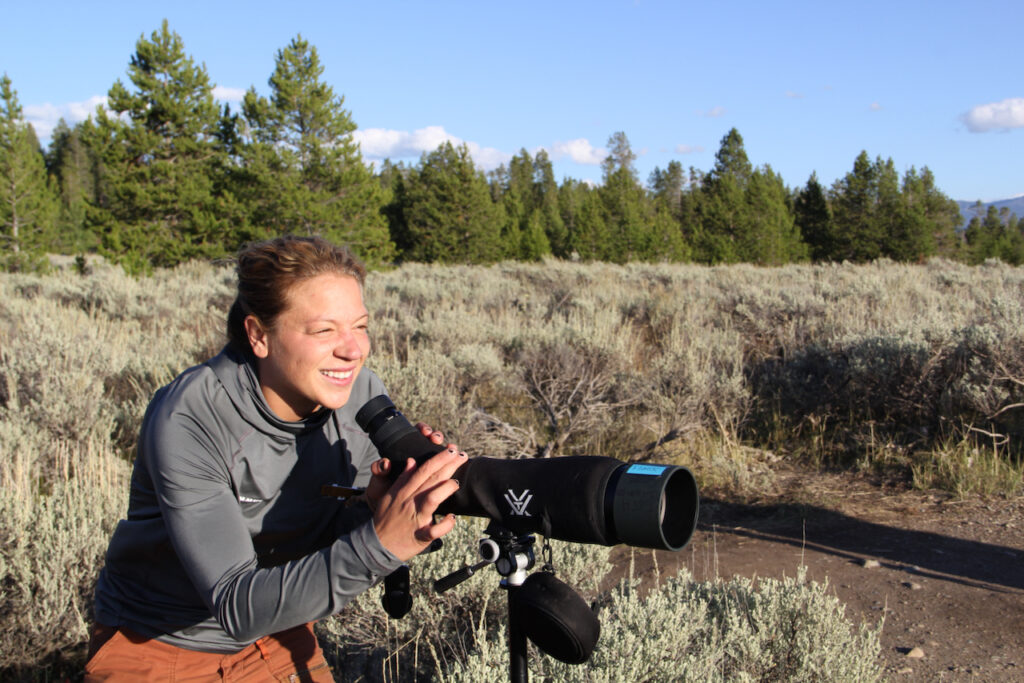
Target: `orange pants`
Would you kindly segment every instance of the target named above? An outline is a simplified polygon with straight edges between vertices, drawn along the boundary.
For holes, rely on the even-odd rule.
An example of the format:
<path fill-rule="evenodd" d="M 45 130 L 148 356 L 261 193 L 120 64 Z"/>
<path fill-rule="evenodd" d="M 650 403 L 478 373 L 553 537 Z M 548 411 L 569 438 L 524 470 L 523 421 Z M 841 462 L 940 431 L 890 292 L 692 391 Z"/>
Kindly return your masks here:
<path fill-rule="evenodd" d="M 237 653 L 225 655 L 188 650 L 145 637 L 126 629 L 118 629 L 98 624 L 93 629 L 85 672 L 85 683 L 128 681 L 200 683 L 226 681 L 245 683 L 292 682 L 333 683 L 334 679 L 317 641 L 311 623 L 264 637 Z"/>

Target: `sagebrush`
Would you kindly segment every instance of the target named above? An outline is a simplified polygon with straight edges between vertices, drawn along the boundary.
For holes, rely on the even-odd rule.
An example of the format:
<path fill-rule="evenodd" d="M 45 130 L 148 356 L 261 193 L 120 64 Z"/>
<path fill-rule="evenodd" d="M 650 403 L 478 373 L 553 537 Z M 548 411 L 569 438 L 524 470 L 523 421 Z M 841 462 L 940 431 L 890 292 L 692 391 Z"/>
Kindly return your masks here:
<path fill-rule="evenodd" d="M 954 263 L 787 266 L 779 268 L 549 263 L 473 267 L 408 266 L 370 275 L 365 288 L 374 348 L 368 364 L 382 376 L 403 413 L 443 428 L 472 454 L 526 458 L 574 453 L 690 465 L 705 485 L 738 495 L 771 485 L 772 468 L 781 458 L 798 457 L 841 466 L 876 466 L 956 493 L 1012 495 L 1021 492 L 1020 440 L 1024 397 L 1024 270 L 994 262 L 973 268 Z M 109 533 L 126 508 L 127 479 L 141 413 L 156 387 L 219 350 L 234 277 L 229 267 L 194 263 L 138 280 L 99 261 L 47 275 L 0 274 L 0 668 L 7 677 L 39 680 L 78 670 L 83 655 L 92 589 Z M 455 676 L 497 636 L 487 615 L 498 608 L 480 586 L 443 600 L 424 600 L 421 616 L 388 627 L 370 597 L 356 604 L 346 625 L 324 625 L 347 660 L 378 657 L 390 666 Z M 627 603 L 611 599 L 602 616 L 610 625 Z M 713 656 L 707 642 L 691 651 L 696 659 Z M 722 585 L 706 587 L 710 595 L 739 590 Z M 791 590 L 811 601 L 806 583 Z M 674 590 L 697 590 L 683 578 Z"/>

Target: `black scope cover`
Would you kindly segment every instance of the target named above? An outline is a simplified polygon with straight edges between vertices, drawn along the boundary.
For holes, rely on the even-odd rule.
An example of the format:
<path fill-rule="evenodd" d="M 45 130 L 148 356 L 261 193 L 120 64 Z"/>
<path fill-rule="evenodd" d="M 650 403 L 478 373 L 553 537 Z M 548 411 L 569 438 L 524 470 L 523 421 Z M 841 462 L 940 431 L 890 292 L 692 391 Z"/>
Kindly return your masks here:
<path fill-rule="evenodd" d="M 598 456 L 563 456 L 537 459 L 471 458 L 453 474 L 461 488 L 439 506 L 437 512 L 488 518 L 516 534 L 539 533 L 551 538 L 575 542 L 609 545 L 621 544 L 678 551 L 689 541 L 696 526 L 699 498 L 695 478 L 686 468 L 668 465 L 622 462 L 614 458 Z M 420 464 L 445 448 L 430 441 L 400 413 L 385 394 L 372 399 L 357 412 L 356 419 L 382 455 L 392 461 L 392 480 L 404 471 L 408 457 Z"/>
<path fill-rule="evenodd" d="M 613 545 L 619 542 L 606 524 L 604 493 L 614 470 L 624 464 L 615 459 L 595 456 L 564 456 L 544 459 L 505 459 L 486 457 L 473 457 L 453 475 L 460 483 L 460 489 L 438 507 L 438 512 L 486 517 L 515 533 L 540 533 L 548 537 L 574 542 Z"/>

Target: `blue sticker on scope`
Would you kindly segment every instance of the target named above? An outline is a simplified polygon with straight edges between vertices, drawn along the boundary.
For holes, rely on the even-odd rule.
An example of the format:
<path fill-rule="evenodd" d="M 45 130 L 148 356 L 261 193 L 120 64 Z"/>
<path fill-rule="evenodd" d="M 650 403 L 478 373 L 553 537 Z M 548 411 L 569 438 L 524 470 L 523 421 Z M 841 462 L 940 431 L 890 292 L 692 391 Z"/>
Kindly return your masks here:
<path fill-rule="evenodd" d="M 626 473 L 630 474 L 660 476 L 667 468 L 667 466 L 651 465 L 633 464 L 627 468 Z"/>

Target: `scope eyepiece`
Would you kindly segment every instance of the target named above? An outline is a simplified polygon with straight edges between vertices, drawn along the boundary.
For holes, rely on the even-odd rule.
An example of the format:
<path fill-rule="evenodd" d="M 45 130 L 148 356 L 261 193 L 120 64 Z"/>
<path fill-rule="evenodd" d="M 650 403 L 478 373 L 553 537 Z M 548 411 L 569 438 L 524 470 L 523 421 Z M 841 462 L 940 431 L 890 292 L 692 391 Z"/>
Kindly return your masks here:
<path fill-rule="evenodd" d="M 367 434 L 377 448 L 380 455 L 392 461 L 391 478 L 395 479 L 405 468 L 407 458 L 412 458 L 421 463 L 433 455 L 443 450 L 445 446 L 433 443 L 406 419 L 387 395 L 382 394 L 365 403 L 356 414 L 356 422 Z"/>
<path fill-rule="evenodd" d="M 356 414 L 355 418 L 360 428 L 364 431 L 371 434 L 375 432 L 385 423 L 397 415 L 401 414 L 387 395 L 382 394 L 365 403 Z"/>

